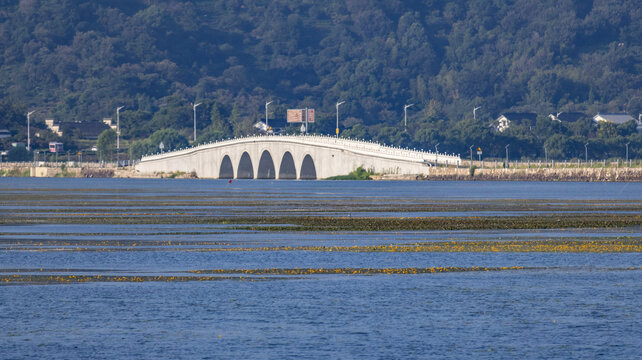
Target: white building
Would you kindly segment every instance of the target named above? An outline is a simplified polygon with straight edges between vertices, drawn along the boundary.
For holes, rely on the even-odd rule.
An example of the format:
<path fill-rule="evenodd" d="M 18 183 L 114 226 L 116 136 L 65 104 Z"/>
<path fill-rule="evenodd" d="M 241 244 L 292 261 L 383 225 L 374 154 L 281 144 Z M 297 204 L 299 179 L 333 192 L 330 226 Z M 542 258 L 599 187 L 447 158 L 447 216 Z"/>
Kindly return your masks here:
<path fill-rule="evenodd" d="M 599 113 L 593 117 L 593 121 L 597 124 L 601 122 L 605 122 L 612 123 L 618 125 L 623 124 L 627 122 L 635 119 L 631 116 L 625 113 L 615 113 L 599 114 Z"/>

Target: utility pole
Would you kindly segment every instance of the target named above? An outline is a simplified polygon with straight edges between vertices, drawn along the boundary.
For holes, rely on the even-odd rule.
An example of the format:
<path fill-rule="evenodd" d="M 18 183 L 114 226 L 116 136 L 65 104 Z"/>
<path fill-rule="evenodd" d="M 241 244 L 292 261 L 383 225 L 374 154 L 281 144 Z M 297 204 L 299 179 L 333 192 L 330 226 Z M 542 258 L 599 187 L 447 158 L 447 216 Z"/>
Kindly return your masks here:
<path fill-rule="evenodd" d="M 339 106 L 345 103 L 345 101 L 341 101 L 343 102 L 337 102 L 336 105 L 336 136 L 338 139 L 339 131 Z"/>
<path fill-rule="evenodd" d="M 588 147 L 589 143 L 585 143 L 585 162 L 588 162 Z"/>
<path fill-rule="evenodd" d="M 470 167 L 474 166 L 473 165 L 473 149 L 474 145 L 472 145 L 469 147 L 470 153 Z"/>

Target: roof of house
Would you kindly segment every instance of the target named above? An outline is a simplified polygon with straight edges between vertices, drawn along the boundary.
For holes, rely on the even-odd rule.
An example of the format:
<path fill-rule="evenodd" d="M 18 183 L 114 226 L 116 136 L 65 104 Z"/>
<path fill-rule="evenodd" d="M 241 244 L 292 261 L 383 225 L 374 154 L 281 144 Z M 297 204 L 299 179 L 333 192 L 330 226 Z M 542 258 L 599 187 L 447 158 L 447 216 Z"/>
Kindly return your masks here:
<path fill-rule="evenodd" d="M 617 124 L 622 124 L 635 119 L 631 116 L 625 113 L 613 113 L 601 114 L 599 113 L 593 117 L 594 121 L 606 121 L 611 122 Z"/>
<path fill-rule="evenodd" d="M 503 116 L 509 120 L 512 121 L 520 121 L 522 120 L 535 121 L 537 117 L 537 113 L 519 112 L 508 112 L 501 115 L 500 114 L 500 118 Z"/>
<path fill-rule="evenodd" d="M 100 134 L 105 130 L 109 129 L 111 128 L 102 122 L 66 122 L 62 124 L 65 127 L 66 131 L 70 131 L 74 136 L 87 139 L 97 139 Z"/>
<path fill-rule="evenodd" d="M 269 126 L 275 129 L 285 128 L 288 124 L 286 120 L 284 119 L 270 119 L 269 122 Z"/>
<path fill-rule="evenodd" d="M 574 122 L 582 118 L 586 118 L 588 116 L 584 113 L 580 112 L 559 112 L 561 113 L 551 114 L 548 116 L 555 120 L 563 122 Z"/>

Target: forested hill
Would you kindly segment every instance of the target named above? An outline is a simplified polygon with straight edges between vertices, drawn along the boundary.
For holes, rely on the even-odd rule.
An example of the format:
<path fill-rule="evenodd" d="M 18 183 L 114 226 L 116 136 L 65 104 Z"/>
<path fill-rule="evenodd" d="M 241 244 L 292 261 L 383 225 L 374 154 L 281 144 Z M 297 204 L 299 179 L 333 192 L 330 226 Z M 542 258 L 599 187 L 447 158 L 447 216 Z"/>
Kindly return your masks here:
<path fill-rule="evenodd" d="M 642 111 L 642 7 L 639 0 L 463 0 L 459 1 L 341 0 L 276 0 L 262 1 L 240 0 L 161 1 L 151 0 L 8 0 L 0 2 L 0 95 L 5 107 L 37 109 L 39 122 L 48 117 L 63 121 L 97 121 L 105 117 L 115 117 L 115 107 L 126 106 L 121 115 L 124 138 L 143 138 L 157 130 L 171 127 L 188 134 L 192 121 L 192 101 L 204 102 L 198 111 L 200 130 L 219 136 L 226 133 L 237 135 L 251 131 L 251 123 L 264 117 L 264 102 L 274 100 L 269 116 L 284 119 L 286 108 L 313 107 L 319 119 L 314 131 L 333 135 L 336 101 L 347 101 L 341 108 L 344 134 L 411 146 L 430 147 L 441 141 L 440 149 L 464 154 L 470 144 L 483 145 L 499 154 L 505 148 L 487 128 L 490 121 L 505 111 L 535 112 L 543 115 L 558 111 L 606 112 L 625 111 L 634 116 Z M 501 136 L 520 140 L 523 156 L 539 156 L 546 132 L 537 134 L 508 133 Z M 559 132 L 571 136 L 597 137 L 595 132 L 574 129 Z M 403 132 L 403 105 L 415 104 L 408 112 L 408 132 Z M 473 122 L 472 108 L 482 106 Z"/>

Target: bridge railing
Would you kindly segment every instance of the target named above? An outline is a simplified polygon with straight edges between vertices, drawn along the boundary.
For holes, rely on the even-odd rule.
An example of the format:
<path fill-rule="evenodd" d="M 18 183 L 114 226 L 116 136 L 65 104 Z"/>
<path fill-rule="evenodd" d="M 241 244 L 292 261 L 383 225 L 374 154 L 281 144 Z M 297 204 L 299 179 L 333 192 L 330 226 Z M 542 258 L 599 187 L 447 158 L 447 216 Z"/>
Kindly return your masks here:
<path fill-rule="evenodd" d="M 175 156 L 187 154 L 200 150 L 210 148 L 214 146 L 227 146 L 250 141 L 283 141 L 284 137 L 291 141 L 299 140 L 303 143 L 310 145 L 316 144 L 323 145 L 333 145 L 342 147 L 349 150 L 359 150 L 373 153 L 373 155 L 383 154 L 397 157 L 414 159 L 426 162 L 432 162 L 459 165 L 461 161 L 461 157 L 453 154 L 438 153 L 414 149 L 396 147 L 364 140 L 349 139 L 323 135 L 280 135 L 264 136 L 251 136 L 239 138 L 222 140 L 167 152 L 143 156 L 141 161 L 147 161 L 163 159 L 168 156 Z"/>

